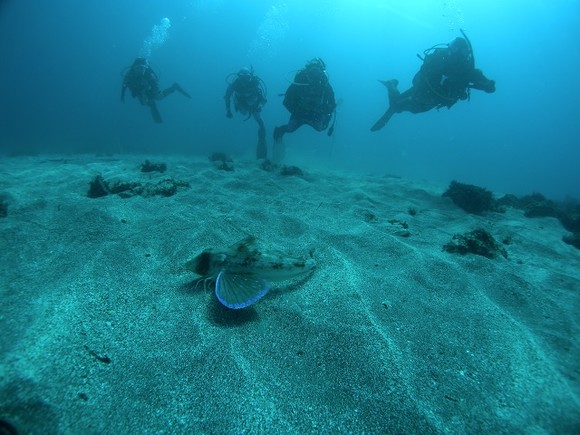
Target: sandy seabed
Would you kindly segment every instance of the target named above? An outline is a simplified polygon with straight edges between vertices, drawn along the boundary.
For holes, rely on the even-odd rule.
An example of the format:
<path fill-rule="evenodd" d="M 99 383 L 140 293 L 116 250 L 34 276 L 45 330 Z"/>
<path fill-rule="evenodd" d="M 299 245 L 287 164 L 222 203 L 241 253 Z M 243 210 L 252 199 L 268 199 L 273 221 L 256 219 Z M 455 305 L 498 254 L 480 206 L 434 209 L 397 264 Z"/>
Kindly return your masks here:
<path fill-rule="evenodd" d="M 304 168 L 304 176 L 287 176 L 261 169 L 256 162 L 236 161 L 234 172 L 218 170 L 206 157 L 69 155 L 2 158 L 0 162 L 0 192 L 8 206 L 8 216 L 0 218 L 0 419 L 11 424 L 21 433 L 520 433 L 578 433 L 580 429 L 580 251 L 560 240 L 566 232 L 554 218 L 529 219 L 516 209 L 479 216 L 467 214 L 441 195 L 447 187 L 414 180 Z M 196 285 L 196 278 L 183 264 L 207 248 L 227 247 L 252 234 L 262 247 L 304 256 L 313 248 L 317 266 L 311 275 L 276 286 L 261 300 L 245 310 L 230 310 L 219 304 L 210 286 Z M 97 173 L 106 179 L 153 183 L 170 178 L 190 183 L 172 196 L 87 198 L 89 183 Z M 483 227 L 499 241 L 507 240 L 508 258 L 451 254 L 441 249 L 454 235 Z M 168 163 L 166 173 L 140 173 L 139 166 L 146 159 Z"/>

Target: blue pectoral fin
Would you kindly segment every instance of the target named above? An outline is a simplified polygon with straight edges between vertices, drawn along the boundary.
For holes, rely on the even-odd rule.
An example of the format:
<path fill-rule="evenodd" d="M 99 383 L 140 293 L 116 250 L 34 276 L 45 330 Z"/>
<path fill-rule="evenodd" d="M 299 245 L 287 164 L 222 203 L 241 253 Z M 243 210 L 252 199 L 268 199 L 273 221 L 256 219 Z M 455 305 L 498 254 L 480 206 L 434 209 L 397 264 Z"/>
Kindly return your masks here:
<path fill-rule="evenodd" d="M 220 302 L 228 308 L 237 309 L 244 308 L 256 302 L 264 296 L 270 290 L 269 286 L 264 280 L 257 276 L 252 274 L 238 274 L 230 273 L 226 271 L 221 271 L 216 279 L 215 292 L 216 296 Z"/>

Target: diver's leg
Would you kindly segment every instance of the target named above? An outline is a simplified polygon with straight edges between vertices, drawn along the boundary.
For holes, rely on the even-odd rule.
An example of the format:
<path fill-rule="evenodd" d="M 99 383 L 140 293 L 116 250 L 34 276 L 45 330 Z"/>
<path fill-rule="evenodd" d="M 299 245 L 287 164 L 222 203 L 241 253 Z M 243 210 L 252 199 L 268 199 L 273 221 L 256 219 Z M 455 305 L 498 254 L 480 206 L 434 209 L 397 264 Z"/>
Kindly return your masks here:
<path fill-rule="evenodd" d="M 267 157 L 266 129 L 263 121 L 261 117 L 259 112 L 254 112 L 253 115 L 259 127 L 258 132 L 258 140 L 256 154 L 257 159 L 266 159 Z"/>
<path fill-rule="evenodd" d="M 428 111 L 438 106 L 440 102 L 440 98 L 427 90 L 418 88 L 414 86 L 401 94 L 397 101 L 396 108 L 397 113 L 405 111 L 415 114 Z"/>
<path fill-rule="evenodd" d="M 314 116 L 314 117 L 308 124 L 317 131 L 320 132 L 327 129 L 331 119 L 332 115 L 326 114 L 318 114 Z"/>
<path fill-rule="evenodd" d="M 282 161 L 285 155 L 285 148 L 284 144 L 282 140 L 284 134 L 293 132 L 303 125 L 304 125 L 304 121 L 298 119 L 292 115 L 288 123 L 279 127 L 275 127 L 274 132 L 274 141 L 272 154 L 272 158 L 275 163 L 278 163 Z"/>
<path fill-rule="evenodd" d="M 274 141 L 279 143 L 282 139 L 283 135 L 287 133 L 291 133 L 295 131 L 304 124 L 304 121 L 299 120 L 292 114 L 289 121 L 286 125 L 278 126 L 280 127 L 275 127 L 274 132 Z"/>
<path fill-rule="evenodd" d="M 156 104 L 154 100 L 152 100 L 149 102 L 149 106 L 151 110 L 151 113 L 155 122 L 160 123 L 162 123 L 163 122 L 160 114 L 157 108 Z"/>
<path fill-rule="evenodd" d="M 175 92 L 176 88 L 174 83 L 173 85 L 159 92 L 158 93 L 155 98 L 157 100 L 159 100 L 163 99 L 174 92 Z"/>

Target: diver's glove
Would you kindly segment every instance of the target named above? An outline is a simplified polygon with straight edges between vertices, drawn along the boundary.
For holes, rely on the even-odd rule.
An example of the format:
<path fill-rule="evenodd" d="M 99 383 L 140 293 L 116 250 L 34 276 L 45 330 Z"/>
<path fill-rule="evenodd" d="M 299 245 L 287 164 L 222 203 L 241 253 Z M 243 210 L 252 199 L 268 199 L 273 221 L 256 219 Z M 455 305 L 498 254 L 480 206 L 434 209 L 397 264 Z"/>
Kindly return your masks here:
<path fill-rule="evenodd" d="M 495 81 L 494 80 L 490 80 L 488 84 L 484 90 L 485 92 L 490 93 L 494 93 L 496 89 L 495 85 Z"/>

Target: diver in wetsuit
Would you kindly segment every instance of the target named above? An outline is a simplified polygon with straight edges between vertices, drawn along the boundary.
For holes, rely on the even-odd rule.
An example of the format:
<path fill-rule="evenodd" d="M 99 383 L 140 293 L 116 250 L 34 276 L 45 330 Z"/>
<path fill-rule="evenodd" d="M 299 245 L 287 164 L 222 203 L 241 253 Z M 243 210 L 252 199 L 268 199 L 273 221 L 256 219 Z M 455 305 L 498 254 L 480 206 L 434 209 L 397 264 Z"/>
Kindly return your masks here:
<path fill-rule="evenodd" d="M 329 82 L 325 64 L 319 57 L 308 62 L 303 69 L 296 74 L 293 82 L 287 89 L 283 103 L 291 115 L 287 124 L 279 126 L 274 129 L 274 142 L 280 143 L 284 134 L 293 132 L 306 123 L 319 132 L 327 129 L 336 109 L 335 95 L 332 87 Z M 327 130 L 330 136 L 333 132 L 333 125 Z"/>
<path fill-rule="evenodd" d="M 434 47 L 424 51 L 423 65 L 413 79 L 411 88 L 402 93 L 397 90 L 398 80 L 381 81 L 387 88 L 389 100 L 389 107 L 383 116 L 371 127 L 371 131 L 378 131 L 387 124 L 393 114 L 407 111 L 413 113 L 421 113 L 432 109 L 445 107 L 450 108 L 459 100 L 469 100 L 471 89 L 476 89 L 491 93 L 495 92 L 495 81 L 488 79 L 475 65 L 472 47 L 464 32 L 461 31 L 464 37 L 458 37 L 444 47 Z"/>
<path fill-rule="evenodd" d="M 157 108 L 156 101 L 164 98 L 170 94 L 176 91 L 191 99 L 190 95 L 182 89 L 180 85 L 176 83 L 161 92 L 159 89 L 159 80 L 157 75 L 148 64 L 147 59 L 142 57 L 137 57 L 125 75 L 123 80 L 121 92 L 121 99 L 123 102 L 126 89 L 130 89 L 132 97 L 138 98 L 141 104 L 149 106 L 154 120 L 158 123 L 162 123 L 162 118 Z"/>
<path fill-rule="evenodd" d="M 235 110 L 245 116 L 247 120 L 251 116 L 255 119 L 258 125 L 258 140 L 256 154 L 257 159 L 267 159 L 266 129 L 261 116 L 261 109 L 267 101 L 266 96 L 266 87 L 263 81 L 248 68 L 241 68 L 238 73 L 230 74 L 227 79 L 228 85 L 224 98 L 226 107 L 226 116 L 231 119 L 233 115 L 231 111 L 231 101 L 233 96 Z"/>

